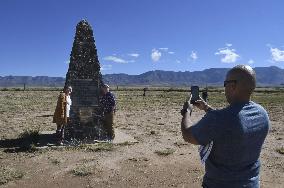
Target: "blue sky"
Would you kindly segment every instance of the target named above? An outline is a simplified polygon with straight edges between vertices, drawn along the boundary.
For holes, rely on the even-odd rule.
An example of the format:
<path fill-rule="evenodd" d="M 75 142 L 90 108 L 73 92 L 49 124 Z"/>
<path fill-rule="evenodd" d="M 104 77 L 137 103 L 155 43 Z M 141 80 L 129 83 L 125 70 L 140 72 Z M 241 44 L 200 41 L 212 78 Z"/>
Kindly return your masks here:
<path fill-rule="evenodd" d="M 82 19 L 87 19 L 93 28 L 100 62 L 103 74 L 116 73 L 139 74 L 152 70 L 193 71 L 217 67 L 232 67 L 238 64 L 249 64 L 254 67 L 276 66 L 284 68 L 284 0 L 278 0 L 146 0 L 140 1 L 134 0 L 25 0 L 0 0 L 0 76 L 15 75 L 27 75 L 36 76 L 40 75 L 65 77 L 68 67 L 68 63 L 75 33 L 76 24 Z"/>

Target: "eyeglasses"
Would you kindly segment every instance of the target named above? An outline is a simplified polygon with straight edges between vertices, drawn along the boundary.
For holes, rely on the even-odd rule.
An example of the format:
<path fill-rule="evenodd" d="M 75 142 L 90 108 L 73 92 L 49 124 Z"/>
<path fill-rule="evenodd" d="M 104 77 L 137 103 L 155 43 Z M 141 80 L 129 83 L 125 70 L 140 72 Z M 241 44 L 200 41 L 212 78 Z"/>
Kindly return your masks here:
<path fill-rule="evenodd" d="M 225 88 L 227 84 L 230 83 L 237 83 L 237 80 L 225 80 L 224 82 L 224 86 Z"/>

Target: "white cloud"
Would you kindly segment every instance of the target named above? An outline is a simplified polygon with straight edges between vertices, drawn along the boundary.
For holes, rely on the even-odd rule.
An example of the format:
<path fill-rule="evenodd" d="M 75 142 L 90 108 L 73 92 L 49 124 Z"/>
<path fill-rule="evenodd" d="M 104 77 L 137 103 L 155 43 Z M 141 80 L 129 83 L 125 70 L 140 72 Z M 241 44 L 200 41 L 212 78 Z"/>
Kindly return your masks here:
<path fill-rule="evenodd" d="M 140 54 L 136 53 L 132 53 L 128 54 L 129 56 L 134 57 L 136 58 L 140 56 Z"/>
<path fill-rule="evenodd" d="M 191 62 L 195 62 L 198 58 L 197 52 L 193 51 L 192 50 L 189 56 L 188 55 L 187 61 Z"/>
<path fill-rule="evenodd" d="M 229 43 L 224 44 L 228 47 L 231 47 L 233 45 Z"/>
<path fill-rule="evenodd" d="M 170 54 L 175 54 L 175 52 L 171 51 L 167 52 Z"/>
<path fill-rule="evenodd" d="M 101 70 L 103 71 L 107 71 L 112 69 L 112 65 L 102 65 Z"/>
<path fill-rule="evenodd" d="M 235 63 L 240 57 L 236 52 L 236 50 L 234 49 L 228 48 L 233 45 L 229 44 L 226 44 L 227 47 L 218 49 L 218 52 L 215 53 L 215 55 L 220 55 L 222 56 L 221 61 L 221 62 L 226 63 Z"/>
<path fill-rule="evenodd" d="M 176 63 L 180 64 L 181 62 L 181 61 L 177 59 L 176 62 Z"/>
<path fill-rule="evenodd" d="M 134 60 L 129 60 L 126 62 L 131 63 L 137 62 Z"/>
<path fill-rule="evenodd" d="M 192 51 L 190 55 L 190 57 L 192 61 L 196 61 L 198 59 L 197 52 Z"/>
<path fill-rule="evenodd" d="M 156 62 L 160 60 L 158 59 L 160 59 L 162 55 L 160 51 L 156 49 L 152 49 L 151 55 L 152 61 Z"/>
<path fill-rule="evenodd" d="M 124 60 L 124 59 L 113 56 L 109 56 L 102 58 L 106 61 L 111 61 L 117 63 L 125 64 L 129 62 L 130 61 Z"/>
<path fill-rule="evenodd" d="M 253 58 L 252 60 L 251 58 L 248 62 L 248 64 L 253 64 L 254 62 Z"/>
<path fill-rule="evenodd" d="M 158 48 L 163 51 L 168 51 L 169 48 L 165 47 L 163 48 Z"/>
<path fill-rule="evenodd" d="M 272 55 L 272 60 L 275 62 L 283 62 L 284 60 L 284 51 L 281 50 L 277 48 L 274 48 L 270 47 L 271 57 Z"/>
<path fill-rule="evenodd" d="M 68 64 L 70 63 L 70 60 L 67 60 L 63 63 Z"/>

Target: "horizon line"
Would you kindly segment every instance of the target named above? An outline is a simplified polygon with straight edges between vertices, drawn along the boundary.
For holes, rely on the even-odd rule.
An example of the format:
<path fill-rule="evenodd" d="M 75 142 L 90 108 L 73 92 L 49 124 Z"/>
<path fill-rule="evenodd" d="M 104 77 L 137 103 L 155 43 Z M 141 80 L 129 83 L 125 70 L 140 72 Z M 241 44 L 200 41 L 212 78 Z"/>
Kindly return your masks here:
<path fill-rule="evenodd" d="M 215 68 L 206 68 L 202 70 L 190 71 L 189 70 L 185 71 L 180 71 L 164 70 L 155 69 L 157 70 L 151 70 L 144 72 L 140 74 L 135 74 L 119 73 L 112 73 L 102 74 L 102 76 L 106 75 L 121 74 L 125 74 L 131 76 L 136 76 L 141 75 L 148 72 L 160 71 L 169 72 L 177 72 L 175 73 L 182 72 L 200 72 L 210 69 L 231 69 L 229 68 L 221 67 L 217 68 L 219 67 Z M 35 76 L 25 75 L 13 75 L 9 74 L 11 75 L 0 75 L 0 77 L 18 76 L 21 77 L 48 77 L 61 78 L 65 78 L 67 77 L 61 76 L 56 76 L 40 75 Z M 271 66 L 261 67 L 253 67 L 253 69 L 258 68 L 268 68 L 275 67 L 279 69 L 284 70 L 284 69 L 278 66 L 272 65 Z M 100 72 L 102 72 L 101 70 Z"/>

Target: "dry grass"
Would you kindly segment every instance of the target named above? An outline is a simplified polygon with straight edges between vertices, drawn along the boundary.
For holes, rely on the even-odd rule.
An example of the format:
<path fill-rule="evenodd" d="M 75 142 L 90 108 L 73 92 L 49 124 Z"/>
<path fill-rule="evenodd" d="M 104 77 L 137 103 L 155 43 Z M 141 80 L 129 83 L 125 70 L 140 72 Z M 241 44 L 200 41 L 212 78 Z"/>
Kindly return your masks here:
<path fill-rule="evenodd" d="M 159 150 L 155 151 L 156 154 L 160 156 L 167 156 L 172 154 L 176 151 L 174 149 L 168 148 L 164 150 Z"/>
<path fill-rule="evenodd" d="M 120 143 L 115 145 L 122 146 L 130 146 L 135 144 L 138 142 L 131 142 L 125 141 L 127 142 Z"/>
<path fill-rule="evenodd" d="M 113 151 L 114 149 L 114 147 L 112 143 L 110 143 L 106 142 L 106 143 L 88 144 L 83 144 L 79 146 L 79 148 L 85 150 L 83 151 L 93 152 L 108 151 Z"/>
<path fill-rule="evenodd" d="M 20 138 L 33 142 L 31 143 L 37 143 L 39 139 L 39 129 L 27 129 L 19 135 L 19 139 Z"/>
<path fill-rule="evenodd" d="M 73 175 L 78 176 L 87 176 L 92 174 L 93 172 L 93 171 L 91 166 L 87 166 L 86 164 L 81 164 L 83 165 L 79 165 L 74 169 L 72 171 Z"/>
<path fill-rule="evenodd" d="M 24 175 L 25 174 L 21 171 L 13 168 L 7 167 L 1 167 L 0 170 L 0 185 L 7 183 L 16 179 L 21 179 Z"/>
<path fill-rule="evenodd" d="M 62 161 L 56 158 L 52 159 L 51 158 L 51 163 L 55 165 L 60 165 L 58 164 L 62 163 Z"/>
<path fill-rule="evenodd" d="M 146 162 L 151 159 L 151 164 L 160 163 L 169 159 L 164 156 L 170 156 L 179 153 L 189 153 L 196 150 L 188 144 L 184 143 L 179 132 L 180 124 L 180 109 L 188 95 L 187 90 L 182 90 L 176 91 L 175 89 L 163 88 L 156 90 L 148 90 L 145 97 L 143 97 L 143 91 L 134 88 L 131 92 L 124 90 L 114 91 L 118 101 L 116 120 L 116 125 L 118 129 L 122 129 L 140 142 L 128 148 L 127 146 L 134 144 L 126 142 L 118 145 L 109 143 L 87 144 L 69 147 L 51 147 L 47 149 L 42 149 L 43 153 L 38 152 L 34 153 L 25 152 L 13 153 L 4 152 L 5 147 L 0 153 L 1 166 L 6 166 L 11 164 L 20 169 L 29 169 L 25 172 L 32 178 L 50 175 L 49 170 L 56 173 L 58 169 L 66 170 L 76 176 L 83 176 L 99 177 L 99 174 L 94 174 L 94 166 L 87 166 L 94 161 L 81 161 L 85 157 L 92 157 L 103 165 L 106 160 L 111 159 L 116 159 L 117 156 L 126 155 L 123 159 L 114 164 L 122 167 L 126 164 L 133 174 L 132 183 L 137 181 L 148 182 L 148 177 L 155 176 L 162 178 L 168 173 L 159 175 L 161 168 L 151 174 L 147 174 L 147 178 L 135 180 L 138 177 L 146 177 L 146 175 L 141 175 L 140 171 L 135 172 L 137 166 L 148 172 L 150 168 Z M 46 90 L 38 91 L 12 91 L 0 91 L 0 139 L 5 141 L 9 139 L 28 138 L 32 141 L 28 151 L 34 150 L 38 134 L 38 130 L 56 130 L 56 125 L 52 123 L 52 115 L 54 111 L 59 91 L 50 91 Z M 270 156 L 270 153 L 277 152 L 276 158 L 284 152 L 281 144 L 283 140 L 283 126 L 280 126 L 284 120 L 284 92 L 273 89 L 266 90 L 260 89 L 253 95 L 252 100 L 262 105 L 267 109 L 271 119 L 278 124 L 273 124 L 269 134 L 270 138 L 268 147 L 264 149 L 268 156 L 263 159 L 266 164 L 274 166 L 273 172 L 266 172 L 267 168 L 264 166 L 263 174 L 268 175 L 264 182 L 266 185 L 270 185 L 268 180 L 272 177 L 282 177 L 283 165 L 283 159 L 277 160 L 274 156 Z M 212 89 L 209 92 L 209 104 L 217 108 L 224 108 L 227 104 L 222 88 Z M 0 168 L 0 184 L 4 184 L 11 181 L 22 178 L 24 173 L 16 169 L 10 168 Z M 42 175 L 28 174 L 36 168 L 29 165 L 35 161 L 39 163 L 44 170 Z M 121 171 L 115 178 L 111 179 L 112 183 L 119 181 L 123 178 L 129 179 L 129 174 L 127 174 L 127 170 Z M 104 173 L 112 173 L 106 168 L 102 168 Z M 190 181 L 186 175 L 184 182 L 192 182 L 200 180 Z M 70 171 L 70 165 L 77 165 L 74 169 Z M 176 160 L 184 159 L 179 157 L 179 155 L 175 155 Z M 162 186 L 162 184 L 155 182 L 157 187 Z M 55 157 L 64 157 L 61 161 Z M 45 160 L 47 155 L 53 156 Z M 45 164 L 49 164 L 48 168 L 45 168 Z M 128 163 L 123 164 L 126 158 Z M 182 181 L 179 176 L 176 180 Z M 186 172 L 179 168 L 180 172 Z M 191 173 L 189 177 L 195 177 Z M 101 187 L 108 186 L 106 183 Z M 157 179 L 150 178 L 150 181 Z M 281 182 L 278 179 L 274 182 Z M 71 159 L 70 156 L 76 156 Z M 148 151 L 144 152 L 143 148 Z M 59 169 L 56 165 L 60 165 Z M 103 185 L 98 183 L 95 185 Z M 14 160 L 14 157 L 19 160 Z M 154 161 L 158 158 L 159 161 Z"/>
<path fill-rule="evenodd" d="M 280 154 L 284 155 L 284 147 L 280 147 L 282 148 L 277 148 L 276 151 Z"/>

